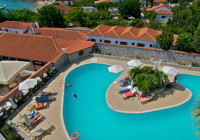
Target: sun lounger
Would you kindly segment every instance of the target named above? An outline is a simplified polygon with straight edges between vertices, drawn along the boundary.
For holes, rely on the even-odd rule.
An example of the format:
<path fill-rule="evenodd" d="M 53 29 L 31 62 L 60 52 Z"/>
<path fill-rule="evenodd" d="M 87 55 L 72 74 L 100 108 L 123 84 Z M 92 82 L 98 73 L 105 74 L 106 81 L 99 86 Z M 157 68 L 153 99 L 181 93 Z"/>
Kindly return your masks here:
<path fill-rule="evenodd" d="M 45 103 L 39 103 L 32 106 L 33 109 L 41 109 L 47 107 L 47 102 L 43 102 Z"/>
<path fill-rule="evenodd" d="M 123 94 L 122 95 L 124 99 L 127 99 L 131 97 L 136 94 L 136 90 L 133 88 L 134 89 L 130 91 Z"/>
<path fill-rule="evenodd" d="M 150 100 L 154 97 L 154 93 L 152 93 L 145 95 L 146 94 L 142 94 L 139 98 L 142 103 L 143 103 Z"/>
<path fill-rule="evenodd" d="M 52 90 L 51 91 L 47 91 L 46 93 L 46 91 L 42 91 L 42 92 L 38 94 L 38 96 L 43 97 L 44 96 L 55 95 L 57 93 Z"/>
<path fill-rule="evenodd" d="M 130 84 L 129 86 L 120 88 L 118 90 L 119 93 L 130 91 L 132 88 L 132 86 Z"/>
<path fill-rule="evenodd" d="M 120 80 L 118 83 L 121 87 L 122 86 L 128 82 L 129 80 L 130 82 L 130 78 L 129 77 L 125 77 L 125 78 Z"/>
<path fill-rule="evenodd" d="M 40 97 L 33 97 L 33 99 L 34 99 L 38 102 L 42 102 L 49 101 L 55 99 L 55 96 L 53 94 L 52 96 Z"/>
<path fill-rule="evenodd" d="M 48 123 L 48 124 L 43 125 L 39 130 L 34 130 L 30 131 L 30 136 L 36 138 L 37 138 L 42 135 L 46 132 L 50 130 L 52 126 L 52 125 Z"/>

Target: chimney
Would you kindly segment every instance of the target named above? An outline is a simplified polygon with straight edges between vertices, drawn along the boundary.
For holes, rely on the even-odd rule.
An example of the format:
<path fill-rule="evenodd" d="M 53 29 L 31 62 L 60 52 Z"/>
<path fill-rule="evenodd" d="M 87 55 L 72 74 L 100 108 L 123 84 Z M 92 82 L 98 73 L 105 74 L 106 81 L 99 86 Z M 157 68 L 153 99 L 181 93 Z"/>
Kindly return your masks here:
<path fill-rule="evenodd" d="M 39 24 L 36 20 L 35 22 L 35 26 L 36 28 L 40 28 Z"/>
<path fill-rule="evenodd" d="M 35 31 L 33 23 L 30 24 L 33 36 L 35 33 L 36 35 L 36 31 Z"/>
<path fill-rule="evenodd" d="M 57 39 L 58 37 L 58 32 L 55 32 Z"/>
<path fill-rule="evenodd" d="M 29 29 L 29 33 L 32 35 L 33 35 L 32 31 L 33 30 Z"/>

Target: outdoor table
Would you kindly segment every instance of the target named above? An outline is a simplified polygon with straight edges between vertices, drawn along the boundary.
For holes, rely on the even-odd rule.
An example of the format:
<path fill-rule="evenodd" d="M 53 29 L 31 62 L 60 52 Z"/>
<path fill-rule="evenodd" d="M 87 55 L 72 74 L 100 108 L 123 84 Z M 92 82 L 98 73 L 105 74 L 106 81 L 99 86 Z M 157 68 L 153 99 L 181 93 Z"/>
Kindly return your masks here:
<path fill-rule="evenodd" d="M 9 88 L 13 88 L 17 86 L 17 83 L 11 83 L 9 86 Z"/>

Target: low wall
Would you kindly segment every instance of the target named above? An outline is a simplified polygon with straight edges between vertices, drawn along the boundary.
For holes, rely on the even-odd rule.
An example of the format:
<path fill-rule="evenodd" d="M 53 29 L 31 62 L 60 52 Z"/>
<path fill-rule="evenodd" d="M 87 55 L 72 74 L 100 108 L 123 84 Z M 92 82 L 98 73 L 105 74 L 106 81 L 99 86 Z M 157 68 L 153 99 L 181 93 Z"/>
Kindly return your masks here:
<path fill-rule="evenodd" d="M 111 53 L 111 55 L 118 56 L 126 56 L 132 58 L 138 57 L 138 56 L 143 59 L 149 59 L 149 61 L 152 57 L 154 60 L 158 60 L 162 59 L 163 62 L 176 63 L 180 61 L 183 62 L 190 64 L 193 62 L 195 62 L 200 63 L 200 55 L 198 54 L 188 53 L 184 52 L 176 51 L 171 50 L 167 51 L 161 49 L 147 48 L 132 46 L 126 46 L 110 44 L 102 43 L 96 43 L 95 46 L 96 49 L 104 53 L 104 54 L 109 53 Z"/>
<path fill-rule="evenodd" d="M 182 69 L 197 71 L 200 71 L 200 67 L 189 67 L 185 65 L 181 65 L 172 63 L 163 62 L 159 65 L 164 66 L 171 66 Z M 93 53 L 92 56 L 96 57 L 100 57 L 105 58 L 118 60 L 127 61 L 131 60 L 133 58 L 127 57 L 122 56 L 124 57 L 110 55 L 108 55 Z M 146 60 L 140 59 L 141 62 L 147 64 L 151 64 L 155 65 L 154 64 L 151 60 Z"/>

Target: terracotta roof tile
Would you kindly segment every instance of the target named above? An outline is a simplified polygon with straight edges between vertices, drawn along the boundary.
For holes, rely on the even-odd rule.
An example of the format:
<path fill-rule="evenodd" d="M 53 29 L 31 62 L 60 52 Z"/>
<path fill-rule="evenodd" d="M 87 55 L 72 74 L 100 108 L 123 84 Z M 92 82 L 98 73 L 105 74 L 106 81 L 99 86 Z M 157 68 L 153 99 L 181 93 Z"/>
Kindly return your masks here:
<path fill-rule="evenodd" d="M 0 37 L 0 55 L 2 56 L 13 57 L 21 59 L 33 60 L 45 62 L 49 62 L 52 58 L 56 56 L 58 52 L 56 48 L 52 37 L 43 37 L 26 35 L 17 34 L 7 33 Z"/>
<path fill-rule="evenodd" d="M 99 31 L 99 27 L 96 28 L 87 34 L 89 36 L 95 36 L 115 38 L 126 39 L 136 40 L 151 41 L 156 41 L 156 39 L 157 35 L 162 34 L 162 32 L 154 29 L 148 28 L 142 28 L 130 27 L 124 28 L 126 27 L 121 27 L 120 32 L 116 33 L 116 28 L 120 28 L 117 26 L 111 26 L 101 25 L 100 28 L 101 28 Z M 176 39 L 174 42 L 175 45 L 176 41 Z M 100 36 L 100 32 L 101 30 L 101 34 Z M 177 34 L 176 37 L 178 37 Z"/>
<path fill-rule="evenodd" d="M 156 10 L 155 12 L 158 14 L 171 15 L 173 15 L 173 12 L 166 10 Z"/>
<path fill-rule="evenodd" d="M 15 21 L 5 21 L 0 23 L 0 27 L 10 28 L 21 29 L 25 28 L 30 26 L 31 23 L 27 22 Z"/>
<path fill-rule="evenodd" d="M 116 1 L 113 0 L 98 0 L 93 2 L 96 4 L 96 3 L 105 2 L 111 2 L 112 3 Z"/>
<path fill-rule="evenodd" d="M 55 7 L 60 10 L 60 11 L 64 13 L 65 16 L 72 7 L 64 5 L 54 5 L 54 7 Z"/>
<path fill-rule="evenodd" d="M 88 32 L 84 32 L 76 31 L 67 30 L 64 28 L 35 28 L 35 31 L 38 33 L 34 35 L 47 36 L 51 36 L 57 38 L 63 38 L 75 40 L 87 40 L 87 36 L 86 33 Z M 28 34 L 29 34 L 29 32 L 25 33 Z"/>
<path fill-rule="evenodd" d="M 152 2 L 165 2 L 167 0 L 155 0 Z"/>
<path fill-rule="evenodd" d="M 63 39 L 59 38 L 55 38 L 55 41 L 59 51 L 61 52 L 62 51 L 61 48 L 67 48 L 66 53 L 71 54 L 79 51 L 84 49 L 92 47 L 95 43 L 95 42 L 84 41 L 74 40 Z"/>
<path fill-rule="evenodd" d="M 164 6 L 165 7 L 171 10 L 173 10 L 171 8 L 162 3 L 159 4 L 159 5 L 151 7 L 152 8 L 147 8 L 146 11 L 152 11 L 156 10 L 156 9 Z"/>

